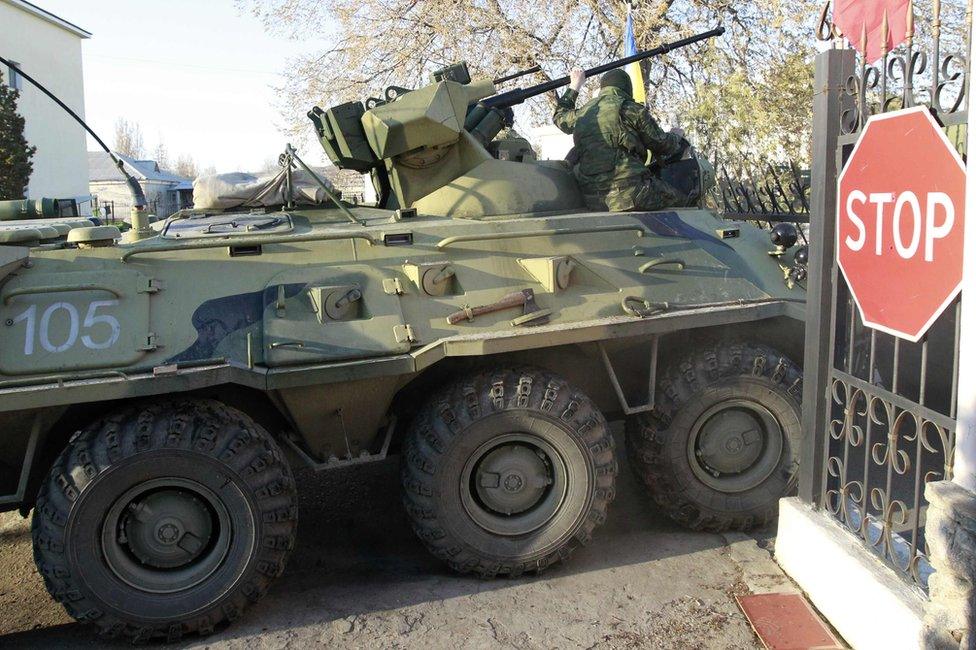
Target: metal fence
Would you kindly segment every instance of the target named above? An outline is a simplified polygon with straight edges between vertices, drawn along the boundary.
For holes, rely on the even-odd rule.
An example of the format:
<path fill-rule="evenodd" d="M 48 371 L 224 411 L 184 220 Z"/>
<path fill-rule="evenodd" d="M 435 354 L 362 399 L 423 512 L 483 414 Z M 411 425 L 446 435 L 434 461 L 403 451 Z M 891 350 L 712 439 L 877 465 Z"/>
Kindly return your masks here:
<path fill-rule="evenodd" d="M 123 223 L 130 217 L 130 213 L 132 208 L 132 204 L 128 202 L 118 202 L 114 200 L 102 200 L 96 195 L 92 195 L 92 210 L 94 215 L 100 218 L 107 224 L 111 225 Z M 149 201 L 146 207 L 149 214 L 156 214 L 158 211 L 158 199 L 154 199 Z"/>
<path fill-rule="evenodd" d="M 718 206 L 726 219 L 765 222 L 790 222 L 800 224 L 809 222 L 810 172 L 793 162 L 755 164 L 748 160 L 734 164 L 715 164 Z"/>
<path fill-rule="evenodd" d="M 925 482 L 951 478 L 955 428 L 959 358 L 959 299 L 954 300 L 919 343 L 913 343 L 864 326 L 843 276 L 839 274 L 834 250 L 837 177 L 870 115 L 913 106 L 927 105 L 960 151 L 964 151 L 968 85 L 967 65 L 973 4 L 952 7 L 965 12 L 950 35 L 943 30 L 946 8 L 936 0 L 928 17 L 916 16 L 914 2 L 909 5 L 907 41 L 872 66 L 853 50 L 840 47 L 841 36 L 830 21 L 829 5 L 825 9 L 819 35 L 835 47 L 817 56 L 813 164 L 811 174 L 811 251 L 808 299 L 804 407 L 805 442 L 800 496 L 831 515 L 909 583 L 925 591 L 931 570 L 927 560 Z"/>

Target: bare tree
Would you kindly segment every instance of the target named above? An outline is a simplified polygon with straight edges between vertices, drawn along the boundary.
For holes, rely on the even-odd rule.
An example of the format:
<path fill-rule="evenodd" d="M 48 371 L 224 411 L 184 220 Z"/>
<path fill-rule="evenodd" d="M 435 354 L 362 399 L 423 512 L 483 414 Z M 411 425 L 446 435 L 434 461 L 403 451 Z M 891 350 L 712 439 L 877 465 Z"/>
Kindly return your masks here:
<path fill-rule="evenodd" d="M 486 0 L 472 4 L 444 0 L 237 0 L 238 4 L 263 20 L 268 29 L 296 39 L 331 31 L 333 46 L 290 60 L 280 92 L 282 113 L 296 131 L 308 129 L 303 117 L 309 106 L 378 96 L 387 85 L 415 86 L 425 82 L 434 69 L 465 59 L 476 76 L 492 77 L 538 64 L 545 69 L 533 81 L 564 75 L 573 65 L 593 66 L 621 55 L 626 4 L 618 0 L 553 0 L 544 4 L 514 0 Z M 667 123 L 680 122 L 698 136 L 699 129 L 719 128 L 730 115 L 704 114 L 700 109 L 690 125 L 684 117 L 702 104 L 703 95 L 737 72 L 744 87 L 743 98 L 763 97 L 772 85 L 786 90 L 759 106 L 775 131 L 785 131 L 800 116 L 809 116 L 812 90 L 809 73 L 795 61 L 809 65 L 813 52 L 818 0 L 773 0 L 738 2 L 731 0 L 634 0 L 635 35 L 642 50 L 725 23 L 728 33 L 721 39 L 683 49 L 647 63 L 648 105 Z M 776 134 L 753 137 L 750 146 L 765 151 L 788 149 L 787 154 L 805 159 L 808 145 L 802 136 L 783 143 Z M 528 117 L 538 124 L 550 119 L 553 95 L 531 103 Z M 708 144 L 719 149 L 741 144 L 713 135 Z M 726 101 L 723 105 L 741 118 L 748 114 Z M 755 109 L 755 101 L 741 108 Z"/>
<path fill-rule="evenodd" d="M 145 156 L 145 151 L 142 132 L 140 126 L 136 123 L 130 122 L 124 118 L 120 118 L 116 121 L 115 128 L 115 143 L 114 148 L 117 153 L 133 158 L 141 158 Z"/>
<path fill-rule="evenodd" d="M 153 153 L 153 158 L 160 169 L 170 169 L 169 151 L 161 137 Z"/>
<path fill-rule="evenodd" d="M 192 156 L 181 154 L 177 159 L 173 170 L 177 175 L 185 178 L 194 179 L 199 175 L 198 168 L 196 163 Z"/>
<path fill-rule="evenodd" d="M 278 173 L 281 169 L 278 157 L 268 157 L 263 162 L 258 172 L 262 174 L 273 173 Z"/>

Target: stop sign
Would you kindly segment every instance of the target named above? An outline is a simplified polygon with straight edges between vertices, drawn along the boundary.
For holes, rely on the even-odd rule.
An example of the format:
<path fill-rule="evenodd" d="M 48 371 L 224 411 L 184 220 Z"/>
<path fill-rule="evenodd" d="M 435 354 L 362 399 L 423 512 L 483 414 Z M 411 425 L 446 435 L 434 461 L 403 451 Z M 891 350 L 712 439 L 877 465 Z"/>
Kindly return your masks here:
<path fill-rule="evenodd" d="M 961 289 L 962 277 L 965 192 L 965 164 L 927 109 L 922 107 L 871 116 L 839 178 L 837 241 L 838 262 L 866 326 L 917 342 Z"/>

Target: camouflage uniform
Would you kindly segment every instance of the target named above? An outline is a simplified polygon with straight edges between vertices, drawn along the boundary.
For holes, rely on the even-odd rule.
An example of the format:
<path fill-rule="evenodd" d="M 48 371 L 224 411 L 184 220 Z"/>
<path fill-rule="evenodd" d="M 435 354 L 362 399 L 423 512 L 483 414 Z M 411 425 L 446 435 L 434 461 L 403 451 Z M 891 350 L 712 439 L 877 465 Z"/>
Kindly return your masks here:
<path fill-rule="evenodd" d="M 644 107 L 636 103 L 625 91 L 615 87 L 604 87 L 596 98 L 576 110 L 577 92 L 570 89 L 559 99 L 553 122 L 562 131 L 573 136 L 578 159 L 575 170 L 587 207 L 593 210 L 609 210 L 614 212 L 650 210 L 688 205 L 693 199 L 652 174 L 646 165 L 649 150 L 654 156 L 666 157 L 678 154 L 686 145 L 684 139 L 673 133 L 664 132 Z"/>

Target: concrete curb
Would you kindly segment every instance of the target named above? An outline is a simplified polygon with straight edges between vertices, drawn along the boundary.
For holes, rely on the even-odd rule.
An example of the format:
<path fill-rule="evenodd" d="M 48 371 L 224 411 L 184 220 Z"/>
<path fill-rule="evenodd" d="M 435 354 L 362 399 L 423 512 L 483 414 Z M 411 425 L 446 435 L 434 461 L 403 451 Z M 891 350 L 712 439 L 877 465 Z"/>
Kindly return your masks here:
<path fill-rule="evenodd" d="M 775 555 L 778 562 L 806 593 L 809 599 L 855 650 L 889 650 L 918 648 L 925 614 L 925 600 L 921 593 L 903 582 L 853 536 L 828 517 L 795 497 L 780 500 L 779 525 Z"/>

